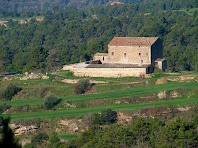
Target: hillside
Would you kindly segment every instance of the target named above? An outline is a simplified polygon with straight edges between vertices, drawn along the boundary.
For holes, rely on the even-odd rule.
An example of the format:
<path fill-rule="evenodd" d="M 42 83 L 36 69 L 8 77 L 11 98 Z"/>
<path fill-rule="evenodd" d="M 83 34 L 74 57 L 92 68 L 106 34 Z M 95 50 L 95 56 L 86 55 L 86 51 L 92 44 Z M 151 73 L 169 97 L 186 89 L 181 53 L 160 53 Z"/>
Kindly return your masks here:
<path fill-rule="evenodd" d="M 197 133 L 195 130 L 197 126 L 197 117 L 198 89 L 198 72 L 168 73 L 155 72 L 151 78 L 143 79 L 134 77 L 114 78 L 97 78 L 83 77 L 96 82 L 86 93 L 78 96 L 75 92 L 75 84 L 71 83 L 65 83 L 64 79 L 78 80 L 82 78 L 73 76 L 70 71 L 60 71 L 56 72 L 48 73 L 45 79 L 30 76 L 28 80 L 22 79 L 28 75 L 5 76 L 1 77 L 0 82 L 1 87 L 0 90 L 0 109 L 3 118 L 11 117 L 11 124 L 14 132 L 18 137 L 23 145 L 27 143 L 34 143 L 32 139 L 39 133 L 46 133 L 50 136 L 54 129 L 56 129 L 57 136 L 62 142 L 57 141 L 54 147 L 65 146 L 65 147 L 74 145 L 78 147 L 91 143 L 97 147 L 105 144 L 91 141 L 98 137 L 94 133 L 99 130 L 104 130 L 101 136 L 100 142 L 105 141 L 109 147 L 114 140 L 111 133 L 109 136 L 106 130 L 116 127 L 113 132 L 123 133 L 120 138 L 117 134 L 119 141 L 116 147 L 120 147 L 121 143 L 128 145 L 138 146 L 138 140 L 141 140 L 141 136 L 135 140 L 132 134 L 137 134 L 135 130 L 140 130 L 145 127 L 140 125 L 149 124 L 145 128 L 151 132 L 143 135 L 150 138 L 145 141 L 141 141 L 142 145 L 157 145 L 166 144 L 162 135 L 157 135 L 162 138 L 160 143 L 151 138 L 150 133 L 156 134 L 155 130 L 162 129 L 162 131 L 171 131 L 166 129 L 171 125 L 186 126 L 184 136 L 189 136 L 188 133 L 193 131 L 194 138 L 197 138 Z M 109 109 L 117 112 L 116 124 L 109 123 L 103 126 L 106 123 L 101 123 L 98 113 L 103 113 Z M 4 92 L 11 83 L 23 89 L 9 101 L 5 101 Z M 59 103 L 54 107 L 47 110 L 44 103 L 48 95 L 53 93 L 58 97 Z M 178 145 L 182 144 L 186 145 L 190 144 L 197 145 L 196 141 L 191 142 L 191 136 L 185 139 L 190 141 L 187 143 L 180 137 L 173 138 L 172 145 Z M 37 147 L 49 147 L 51 141 L 46 139 L 36 143 Z M 168 80 L 161 84 L 157 85 L 156 81 L 161 78 Z M 124 135 L 133 140 L 133 144 L 126 139 L 122 139 Z M 94 137 L 90 137 L 91 132 L 93 132 Z M 168 135 L 167 139 L 172 139 Z M 180 140 L 180 144 L 175 141 Z M 177 117 L 184 118 L 179 120 Z M 108 142 L 105 140 L 112 139 Z M 121 130 L 126 130 L 126 133 Z"/>
<path fill-rule="evenodd" d="M 32 11 L 39 11 L 48 10 L 54 7 L 64 8 L 69 7 L 74 7 L 81 8 L 94 6 L 111 5 L 109 4 L 113 1 L 109 0 L 3 0 L 5 1 L 0 1 L 0 13 L 2 10 L 6 11 L 4 10 L 13 11 L 11 10 L 21 11 L 25 10 Z M 132 3 L 144 1 L 142 0 L 120 0 L 120 2 L 127 3 Z"/>
<path fill-rule="evenodd" d="M 163 42 L 164 57 L 168 62 L 168 70 L 172 71 L 193 70 L 198 70 L 197 35 L 197 1 L 193 1 L 189 2 L 185 1 L 177 1 L 172 5 L 173 1 L 171 0 L 157 2 L 154 0 L 137 4 L 106 6 L 95 8 L 78 9 L 74 8 L 59 9 L 57 8 L 49 11 L 29 13 L 23 12 L 2 14 L 2 20 L 9 20 L 7 24 L 9 27 L 0 26 L 0 52 L 2 53 L 0 56 L 0 72 L 16 72 L 20 73 L 24 72 L 41 71 L 41 72 L 59 69 L 65 64 L 69 64 L 92 59 L 93 55 L 97 52 L 107 52 L 107 46 L 111 39 L 116 36 L 127 36 L 131 37 L 142 36 L 154 37 L 158 36 Z M 35 20 L 37 16 L 45 19 L 41 21 Z M 28 20 L 24 23 L 20 23 L 20 20 Z"/>

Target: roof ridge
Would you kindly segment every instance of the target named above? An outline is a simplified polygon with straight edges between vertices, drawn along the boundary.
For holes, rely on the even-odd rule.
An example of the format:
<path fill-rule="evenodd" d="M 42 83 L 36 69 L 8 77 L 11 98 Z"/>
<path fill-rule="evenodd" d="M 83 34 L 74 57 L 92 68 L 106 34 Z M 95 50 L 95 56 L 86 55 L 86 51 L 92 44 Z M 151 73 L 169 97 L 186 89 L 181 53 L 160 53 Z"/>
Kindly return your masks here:
<path fill-rule="evenodd" d="M 131 46 L 136 45 L 136 46 L 140 45 L 139 46 L 141 45 L 146 46 L 150 46 L 156 42 L 159 37 L 115 37 L 110 41 L 109 45 L 116 46 Z"/>

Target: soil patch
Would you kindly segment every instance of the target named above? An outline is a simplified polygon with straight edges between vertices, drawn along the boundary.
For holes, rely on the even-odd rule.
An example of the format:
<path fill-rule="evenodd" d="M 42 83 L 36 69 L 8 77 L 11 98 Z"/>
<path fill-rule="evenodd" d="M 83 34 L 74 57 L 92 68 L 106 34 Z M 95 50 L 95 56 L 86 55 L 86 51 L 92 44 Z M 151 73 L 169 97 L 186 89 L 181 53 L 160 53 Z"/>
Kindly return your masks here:
<path fill-rule="evenodd" d="M 155 83 L 157 85 L 162 84 L 166 84 L 167 83 L 167 79 L 165 78 L 160 78 L 162 79 L 158 79 Z"/>

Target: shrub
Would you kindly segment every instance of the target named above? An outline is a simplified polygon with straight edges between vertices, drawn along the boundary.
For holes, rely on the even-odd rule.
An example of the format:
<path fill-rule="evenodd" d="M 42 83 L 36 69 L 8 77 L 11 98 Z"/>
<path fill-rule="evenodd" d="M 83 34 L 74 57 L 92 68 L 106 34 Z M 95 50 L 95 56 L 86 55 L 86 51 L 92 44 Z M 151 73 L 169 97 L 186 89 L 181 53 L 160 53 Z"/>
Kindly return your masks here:
<path fill-rule="evenodd" d="M 13 96 L 17 94 L 18 92 L 22 90 L 22 88 L 20 87 L 15 86 L 17 85 L 11 84 L 6 88 L 6 89 L 4 93 L 4 95 L 3 95 L 6 100 L 11 100 Z"/>
<path fill-rule="evenodd" d="M 4 117 L 0 116 L 0 126 L 4 125 L 3 124 L 3 118 Z M 0 132 L 1 133 L 2 133 L 1 129 Z"/>
<path fill-rule="evenodd" d="M 3 113 L 3 109 L 1 105 L 0 107 L 0 114 L 2 114 Z"/>
<path fill-rule="evenodd" d="M 115 111 L 110 110 L 112 109 L 109 109 L 101 111 L 101 114 L 95 114 L 95 116 L 92 123 L 95 124 L 105 125 L 106 124 L 112 124 L 117 122 L 117 112 Z"/>
<path fill-rule="evenodd" d="M 56 106 L 57 105 L 59 100 L 58 99 L 54 94 L 51 94 L 45 98 L 44 105 L 46 108 L 46 109 L 50 109 Z"/>
<path fill-rule="evenodd" d="M 35 148 L 35 146 L 34 145 L 30 143 L 26 143 L 23 147 L 24 148 Z"/>
<path fill-rule="evenodd" d="M 49 141 L 51 145 L 53 145 L 57 144 L 57 146 L 60 142 L 60 138 L 59 140 L 58 135 L 55 131 L 51 131 L 49 135 Z M 55 146 L 54 145 L 54 147 L 55 147 Z"/>
<path fill-rule="evenodd" d="M 8 104 L 5 103 L 1 104 L 0 109 L 0 114 L 7 110 L 7 109 L 11 108 L 11 105 L 6 105 Z"/>
<path fill-rule="evenodd" d="M 4 95 L 4 91 L 0 90 L 0 100 L 5 100 Z"/>
<path fill-rule="evenodd" d="M 47 134 L 45 133 L 39 133 L 35 135 L 34 135 L 31 140 L 31 144 L 35 144 L 36 145 L 40 144 L 44 141 L 47 141 L 49 138 Z"/>
<path fill-rule="evenodd" d="M 195 88 L 194 91 L 195 96 L 198 97 L 198 88 Z"/>
<path fill-rule="evenodd" d="M 41 88 L 39 93 L 39 97 L 42 98 L 46 96 L 48 92 L 48 88 Z"/>
<path fill-rule="evenodd" d="M 78 94 L 83 94 L 92 87 L 91 86 L 89 79 L 81 79 L 78 81 L 79 82 L 74 85 L 75 89 L 75 93 Z"/>

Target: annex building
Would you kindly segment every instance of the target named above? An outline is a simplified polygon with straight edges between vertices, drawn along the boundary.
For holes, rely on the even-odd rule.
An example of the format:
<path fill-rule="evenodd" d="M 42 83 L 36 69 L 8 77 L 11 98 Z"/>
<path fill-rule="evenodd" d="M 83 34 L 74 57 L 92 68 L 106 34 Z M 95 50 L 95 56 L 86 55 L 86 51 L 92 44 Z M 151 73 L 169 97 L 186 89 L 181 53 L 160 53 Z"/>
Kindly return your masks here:
<path fill-rule="evenodd" d="M 163 51 L 162 44 L 161 40 L 157 37 L 114 37 L 108 45 L 108 53 L 96 53 L 93 58 L 93 61 L 89 63 L 90 62 L 76 64 L 68 66 L 64 66 L 63 69 L 67 70 L 71 70 L 76 76 L 80 76 L 101 77 L 115 77 L 138 76 L 146 75 L 152 73 L 156 67 L 164 71 L 166 70 L 167 66 L 167 62 L 163 58 Z"/>

